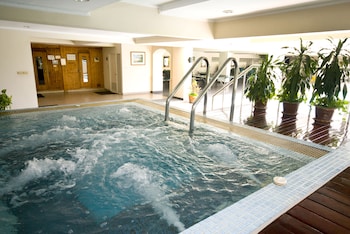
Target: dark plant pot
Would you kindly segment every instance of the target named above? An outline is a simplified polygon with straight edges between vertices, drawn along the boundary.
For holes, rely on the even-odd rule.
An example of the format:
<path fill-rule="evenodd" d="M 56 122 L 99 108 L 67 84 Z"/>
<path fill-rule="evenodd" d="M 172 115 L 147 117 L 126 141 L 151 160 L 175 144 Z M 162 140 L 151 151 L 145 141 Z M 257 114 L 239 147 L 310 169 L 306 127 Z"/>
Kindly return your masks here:
<path fill-rule="evenodd" d="M 261 103 L 263 102 L 258 101 L 256 102 L 255 102 L 253 114 L 253 116 L 258 118 L 266 115 L 266 104 Z"/>
<path fill-rule="evenodd" d="M 315 123 L 313 124 L 319 124 L 326 125 L 324 124 L 330 125 L 335 108 L 328 108 L 317 106 L 315 108 Z"/>
<path fill-rule="evenodd" d="M 296 119 L 296 117 L 298 112 L 299 104 L 301 103 L 289 102 L 283 102 L 283 114 L 282 119 Z"/>
<path fill-rule="evenodd" d="M 288 135 L 291 136 L 296 133 L 297 129 L 296 126 L 296 122 L 297 118 L 296 117 L 298 112 L 299 104 L 300 103 L 284 102 L 283 103 L 283 112 L 281 124 L 277 127 L 277 132 L 284 135 Z"/>
<path fill-rule="evenodd" d="M 254 108 L 253 115 L 247 119 L 246 124 L 252 126 L 259 128 L 267 128 L 266 113 L 266 104 L 264 104 L 261 102 L 255 102 Z"/>
<path fill-rule="evenodd" d="M 313 128 L 310 133 L 309 138 L 311 140 L 316 143 L 322 144 L 325 145 L 329 144 L 332 140 L 329 134 L 329 130 L 331 126 L 332 117 L 335 109 L 333 108 L 328 108 L 317 106 L 315 108 L 315 116 L 313 126 Z"/>

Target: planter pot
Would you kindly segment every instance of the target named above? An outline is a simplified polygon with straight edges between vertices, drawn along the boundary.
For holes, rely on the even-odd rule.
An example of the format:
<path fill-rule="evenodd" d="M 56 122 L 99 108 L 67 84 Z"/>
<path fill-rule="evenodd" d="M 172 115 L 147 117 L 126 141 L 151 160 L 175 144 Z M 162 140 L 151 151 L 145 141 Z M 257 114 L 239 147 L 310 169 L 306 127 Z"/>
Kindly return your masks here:
<path fill-rule="evenodd" d="M 332 140 L 329 135 L 329 130 L 331 126 L 332 117 L 335 109 L 333 108 L 328 108 L 316 106 L 315 109 L 315 116 L 313 126 L 313 128 L 310 133 L 309 138 L 311 140 L 316 143 L 322 144 L 326 145 L 330 143 Z"/>
<path fill-rule="evenodd" d="M 289 102 L 283 102 L 283 114 L 282 119 L 295 119 L 296 121 L 296 117 L 298 112 L 299 104 L 301 103 Z"/>
<path fill-rule="evenodd" d="M 262 117 L 264 116 L 265 118 L 266 112 L 266 104 L 261 103 L 263 102 L 257 101 L 259 102 L 255 102 L 253 114 L 253 117 L 258 118 Z"/>
<path fill-rule="evenodd" d="M 315 123 L 314 124 L 330 125 L 335 108 L 328 108 L 317 106 L 315 108 L 315 120 L 314 118 Z"/>
<path fill-rule="evenodd" d="M 189 103 L 192 103 L 196 100 L 197 96 L 189 95 Z"/>
<path fill-rule="evenodd" d="M 266 104 L 264 104 L 260 102 L 255 102 L 254 108 L 253 115 L 247 119 L 246 124 L 252 126 L 260 128 L 267 128 L 266 115 Z"/>
<path fill-rule="evenodd" d="M 285 102 L 283 102 L 283 112 L 281 124 L 277 127 L 277 132 L 284 135 L 288 135 L 290 136 L 296 133 L 297 129 L 296 126 L 296 122 L 297 118 L 296 118 L 299 106 L 299 103 Z"/>

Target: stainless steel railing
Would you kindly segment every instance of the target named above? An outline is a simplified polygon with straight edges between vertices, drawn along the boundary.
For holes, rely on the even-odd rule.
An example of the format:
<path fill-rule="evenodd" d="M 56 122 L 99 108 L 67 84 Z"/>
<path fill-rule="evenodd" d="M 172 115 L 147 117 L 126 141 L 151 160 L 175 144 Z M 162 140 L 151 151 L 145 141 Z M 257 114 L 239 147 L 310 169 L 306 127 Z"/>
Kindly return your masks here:
<path fill-rule="evenodd" d="M 169 114 L 170 102 L 171 100 L 179 89 L 181 88 L 188 77 L 190 74 L 192 77 L 192 73 L 195 67 L 202 61 L 204 61 L 206 64 L 206 82 L 205 84 L 207 85 L 209 81 L 209 63 L 207 58 L 205 57 L 201 57 L 197 59 L 189 70 L 180 81 L 171 93 L 166 100 L 165 111 L 165 121 L 168 121 L 169 119 Z M 207 101 L 207 94 L 205 97 L 204 104 L 204 108 L 203 112 L 204 114 L 206 113 Z"/>
<path fill-rule="evenodd" d="M 238 64 L 235 58 L 231 57 L 229 57 L 213 76 L 204 88 L 203 90 L 198 96 L 194 102 L 191 109 L 190 123 L 190 127 L 189 131 L 190 135 L 192 135 L 194 130 L 195 110 L 198 104 L 204 96 L 206 96 L 208 91 L 217 80 L 219 76 L 224 69 L 229 63 L 233 62 L 235 67 L 234 81 L 235 81 L 232 92 L 231 111 L 230 116 L 230 120 L 232 123 L 233 117 L 234 106 L 235 96 L 235 91 L 237 87 L 237 79 L 236 79 L 238 72 Z M 203 112 L 203 114 L 206 114 L 206 108 Z M 206 98 L 205 100 L 205 108 L 206 106 Z"/>

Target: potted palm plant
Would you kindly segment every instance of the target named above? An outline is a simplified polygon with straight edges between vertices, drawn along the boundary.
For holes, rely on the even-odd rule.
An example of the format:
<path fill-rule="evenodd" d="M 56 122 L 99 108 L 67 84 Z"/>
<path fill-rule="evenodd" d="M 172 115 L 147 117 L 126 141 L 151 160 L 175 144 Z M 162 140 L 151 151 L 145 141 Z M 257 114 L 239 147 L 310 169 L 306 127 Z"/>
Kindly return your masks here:
<path fill-rule="evenodd" d="M 278 127 L 277 132 L 287 135 L 292 135 L 296 130 L 296 118 L 298 111 L 299 105 L 301 102 L 306 100 L 306 96 L 307 92 L 310 88 L 310 81 L 313 74 L 315 73 L 317 65 L 317 59 L 311 55 L 311 47 L 313 43 L 310 41 L 304 45 L 302 39 L 300 39 L 300 44 L 299 48 L 295 47 L 292 48 L 288 47 L 283 48 L 292 50 L 287 53 L 291 55 L 288 60 L 286 60 L 279 62 L 279 66 L 283 74 L 281 88 L 277 96 L 278 96 L 279 101 L 283 103 L 283 112 L 281 124 Z"/>
<path fill-rule="evenodd" d="M 320 59 L 320 64 L 317 70 L 311 101 L 309 102 L 315 106 L 315 111 L 314 128 L 311 133 L 311 139 L 318 137 L 318 129 L 322 129 L 322 131 L 329 129 L 332 117 L 335 109 L 339 109 L 346 110 L 347 104 L 345 100 L 347 93 L 347 87 L 344 79 L 349 76 L 348 64 L 349 66 L 349 54 L 345 47 L 348 38 L 344 39 L 340 39 L 336 45 L 330 38 L 329 40 L 333 45 L 331 49 L 325 48 L 320 50 L 318 54 Z"/>
<path fill-rule="evenodd" d="M 276 78 L 276 74 L 274 70 L 277 64 L 277 62 L 273 60 L 273 56 L 263 55 L 262 60 L 260 67 L 257 69 L 256 73 L 251 76 L 247 79 L 247 85 L 244 92 L 246 96 L 250 101 L 254 102 L 254 108 L 253 115 L 247 123 L 252 122 L 259 121 L 258 127 L 266 127 L 266 121 L 265 117 L 266 111 L 266 107 L 268 100 L 273 98 L 275 95 L 275 85 L 274 81 Z"/>
<path fill-rule="evenodd" d="M 0 111 L 2 110 L 6 110 L 6 108 L 8 108 L 12 103 L 12 97 L 7 95 L 6 93 L 6 89 L 2 89 L 0 96 Z"/>
<path fill-rule="evenodd" d="M 290 53 L 291 57 L 289 61 L 284 61 L 279 63 L 279 65 L 283 75 L 281 88 L 278 95 L 279 100 L 283 103 L 283 116 L 286 118 L 296 118 L 298 107 L 301 102 L 306 100 L 306 94 L 308 89 L 310 89 L 310 80 L 313 74 L 315 73 L 317 65 L 317 59 L 311 55 L 311 47 L 313 43 L 311 41 L 304 45 L 302 39 L 300 39 L 300 48 L 294 47 Z"/>

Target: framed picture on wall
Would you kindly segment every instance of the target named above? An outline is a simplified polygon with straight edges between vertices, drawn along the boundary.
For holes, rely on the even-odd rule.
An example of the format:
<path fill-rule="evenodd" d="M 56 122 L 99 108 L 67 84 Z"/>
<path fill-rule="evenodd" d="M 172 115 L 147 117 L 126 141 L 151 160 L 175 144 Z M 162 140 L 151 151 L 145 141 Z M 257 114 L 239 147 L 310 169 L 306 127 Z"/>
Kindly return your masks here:
<path fill-rule="evenodd" d="M 131 52 L 131 65 L 145 65 L 145 52 Z"/>

